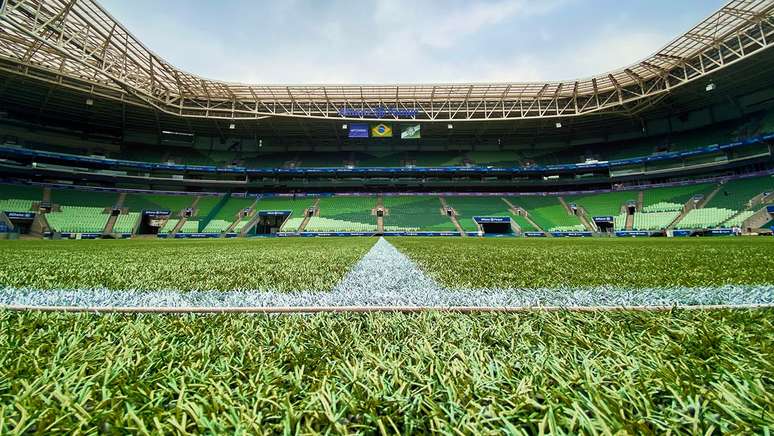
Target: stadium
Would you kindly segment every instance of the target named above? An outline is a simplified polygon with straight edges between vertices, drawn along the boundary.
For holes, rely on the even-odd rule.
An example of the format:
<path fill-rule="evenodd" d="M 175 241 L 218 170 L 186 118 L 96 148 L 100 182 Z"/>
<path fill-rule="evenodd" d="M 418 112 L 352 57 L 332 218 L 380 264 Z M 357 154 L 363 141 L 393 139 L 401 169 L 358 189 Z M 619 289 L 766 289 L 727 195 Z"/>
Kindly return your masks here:
<path fill-rule="evenodd" d="M 152 50 L 96 0 L 0 0 L 0 400 L 0 433 L 542 433 L 769 433 L 774 421 L 774 54 L 774 0 L 731 0 L 653 53 L 628 66 L 574 80 L 476 83 L 255 85 L 207 78 L 183 70 Z"/>

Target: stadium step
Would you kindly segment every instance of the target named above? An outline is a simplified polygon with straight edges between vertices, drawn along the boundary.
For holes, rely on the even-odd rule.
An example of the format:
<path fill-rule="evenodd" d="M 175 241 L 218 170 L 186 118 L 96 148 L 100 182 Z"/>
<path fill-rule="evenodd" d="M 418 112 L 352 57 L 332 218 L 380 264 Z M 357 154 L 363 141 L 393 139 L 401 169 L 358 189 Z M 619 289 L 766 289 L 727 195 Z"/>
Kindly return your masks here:
<path fill-rule="evenodd" d="M 12 222 L 7 217 L 5 213 L 1 210 L 0 211 L 0 223 L 4 223 L 7 228 L 11 230 L 14 230 L 14 226 Z"/>
<path fill-rule="evenodd" d="M 691 210 L 698 208 L 697 203 L 691 198 L 685 202 L 682 210 L 678 216 L 667 226 L 666 230 L 673 230 L 685 217 Z"/>
<path fill-rule="evenodd" d="M 177 234 L 186 222 L 188 218 L 182 217 L 175 226 L 170 233 L 170 237 L 171 235 L 172 237 Z"/>
<path fill-rule="evenodd" d="M 378 194 L 376 198 L 376 206 L 373 213 L 377 216 L 377 232 L 383 235 L 384 231 L 384 217 L 378 215 L 378 210 L 384 210 L 383 198 L 382 194 Z"/>
<path fill-rule="evenodd" d="M 591 220 L 588 219 L 588 215 L 586 211 L 581 206 L 576 205 L 576 211 L 579 213 L 573 213 L 573 211 L 567 203 L 564 198 L 560 196 L 561 197 L 557 197 L 559 201 L 568 214 L 577 216 L 581 222 L 588 231 L 594 232 L 597 230 L 595 225 L 593 225 Z"/>
<path fill-rule="evenodd" d="M 43 196 L 42 201 L 45 202 L 50 202 L 51 200 L 51 193 L 52 191 L 50 187 L 45 187 L 43 190 Z"/>
<path fill-rule="evenodd" d="M 764 207 L 756 212 L 756 213 L 746 220 L 744 222 L 742 226 L 743 230 L 749 229 L 756 230 L 761 228 L 766 224 L 771 221 L 771 217 L 766 208 Z"/>
<path fill-rule="evenodd" d="M 713 191 L 702 199 L 696 207 L 697 208 L 703 208 L 719 193 L 723 186 L 722 184 L 716 187 Z"/>
<path fill-rule="evenodd" d="M 119 209 L 123 208 L 123 205 L 125 201 L 127 193 L 123 192 L 119 194 L 119 195 L 115 205 L 114 206 Z"/>
<path fill-rule="evenodd" d="M 644 207 L 644 191 L 639 191 L 638 194 L 636 206 L 637 209 L 636 212 L 642 212 L 642 211 Z"/>
<path fill-rule="evenodd" d="M 452 207 L 452 214 L 448 217 L 452 222 L 459 233 L 463 237 L 467 237 L 467 233 L 463 229 L 459 223 L 456 217 L 456 213 Z M 440 196 L 439 195 L 439 199 L 442 206 L 441 213 L 447 216 L 446 211 L 450 209 L 444 197 Z"/>
<path fill-rule="evenodd" d="M 114 215 L 111 214 L 106 223 L 102 233 L 104 235 L 109 235 L 113 233 L 114 226 L 118 218 L 118 216 Z"/>
<path fill-rule="evenodd" d="M 31 235 L 40 237 L 46 232 L 50 232 L 50 227 L 44 213 L 37 213 L 35 217 L 31 226 L 30 231 Z"/>
<path fill-rule="evenodd" d="M 299 226 L 297 230 L 298 234 L 304 231 L 311 217 L 307 214 L 305 214 L 305 216 L 303 220 Z M 317 197 L 311 207 L 313 207 L 316 211 L 315 215 L 319 215 L 319 207 L 320 199 L 318 198 Z"/>
<path fill-rule="evenodd" d="M 633 230 L 634 216 L 633 214 L 627 214 L 625 226 L 625 230 L 629 231 Z M 640 210 L 639 206 L 637 210 Z"/>
<path fill-rule="evenodd" d="M 501 197 L 501 201 L 502 200 L 509 206 L 509 210 L 512 214 L 516 215 L 520 215 L 526 219 L 534 228 L 541 232 L 548 234 L 543 228 L 530 218 L 527 211 L 525 210 L 525 214 L 520 214 L 519 211 L 524 210 L 517 207 L 513 204 L 507 199 Z"/>
<path fill-rule="evenodd" d="M 256 198 L 249 208 L 251 213 L 253 214 L 249 221 L 241 230 L 239 235 L 242 237 L 246 236 L 255 226 L 258 222 L 260 218 L 258 212 L 257 207 L 259 199 L 260 198 Z M 226 232 L 233 231 L 234 227 L 241 221 L 241 218 L 237 218 L 230 228 Z"/>

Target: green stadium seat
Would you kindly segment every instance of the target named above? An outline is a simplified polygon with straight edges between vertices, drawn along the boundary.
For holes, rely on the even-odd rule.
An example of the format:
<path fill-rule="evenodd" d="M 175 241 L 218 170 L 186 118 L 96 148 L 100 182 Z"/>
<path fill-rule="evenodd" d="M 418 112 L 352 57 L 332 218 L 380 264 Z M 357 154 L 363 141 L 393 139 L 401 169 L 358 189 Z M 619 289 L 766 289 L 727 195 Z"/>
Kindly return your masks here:
<path fill-rule="evenodd" d="M 438 197 L 434 196 L 384 196 L 383 201 L 384 207 L 388 210 L 388 214 L 384 218 L 384 230 L 388 232 L 415 232 L 419 231 L 434 232 L 456 232 L 456 228 L 450 218 L 445 215 L 441 214 L 441 204 Z"/>
<path fill-rule="evenodd" d="M 62 206 L 60 211 L 46 214 L 46 218 L 51 229 L 56 232 L 67 233 L 102 233 L 110 216 L 111 215 L 104 213 L 104 208 L 94 207 L 68 206 Z"/>
<path fill-rule="evenodd" d="M 131 212 L 127 214 L 123 214 L 118 216 L 115 223 L 113 227 L 113 233 L 132 233 L 134 230 L 140 218 L 141 214 L 137 212 Z"/>

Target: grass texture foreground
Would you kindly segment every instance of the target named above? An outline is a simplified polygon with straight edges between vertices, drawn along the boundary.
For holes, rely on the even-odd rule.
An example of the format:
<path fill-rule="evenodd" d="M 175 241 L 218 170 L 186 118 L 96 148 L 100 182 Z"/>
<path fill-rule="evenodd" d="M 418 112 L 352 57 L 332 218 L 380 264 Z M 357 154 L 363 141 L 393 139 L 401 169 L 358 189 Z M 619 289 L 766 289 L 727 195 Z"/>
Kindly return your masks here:
<path fill-rule="evenodd" d="M 270 289 L 275 291 L 316 290 L 330 290 L 371 247 L 376 240 L 363 238 L 342 238 L 334 240 L 308 239 L 278 239 L 240 240 L 166 241 L 162 240 L 76 241 L 0 241 L 0 286 L 43 289 L 103 288 L 117 290 L 257 290 Z"/>
<path fill-rule="evenodd" d="M 633 288 L 703 287 L 733 285 L 769 285 L 774 283 L 774 238 L 719 238 L 670 239 L 662 238 L 640 239 L 504 239 L 392 238 L 388 240 L 419 264 L 424 271 L 444 286 L 451 288 L 539 288 L 613 286 Z"/>
<path fill-rule="evenodd" d="M 648 313 L 554 313 L 461 315 L 448 313 L 296 316 L 146 316 L 0 312 L 0 434 L 37 433 L 280 433 L 348 432 L 413 434 L 431 431 L 458 433 L 502 432 L 536 434 L 545 431 L 576 433 L 663 433 L 670 430 L 686 433 L 764 433 L 774 420 L 774 310 L 740 310 L 736 311 Z"/>

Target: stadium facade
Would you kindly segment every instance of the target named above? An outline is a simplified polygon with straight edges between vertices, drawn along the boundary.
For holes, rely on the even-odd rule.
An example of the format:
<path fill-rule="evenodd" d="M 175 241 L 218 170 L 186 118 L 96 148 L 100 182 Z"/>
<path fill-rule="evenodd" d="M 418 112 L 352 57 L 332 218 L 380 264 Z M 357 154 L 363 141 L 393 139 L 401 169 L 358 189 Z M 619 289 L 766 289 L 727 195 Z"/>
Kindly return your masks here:
<path fill-rule="evenodd" d="M 751 232 L 766 228 L 771 216 L 765 206 L 771 203 L 774 131 L 774 8 L 772 0 L 734 0 L 655 53 L 628 67 L 584 79 L 539 83 L 499 83 L 412 85 L 244 85 L 210 80 L 179 70 L 146 47 L 94 0 L 12 0 L 4 2 L 0 22 L 0 176 L 5 182 L 26 184 L 29 192 L 4 185 L 4 201 L 24 200 L 21 210 L 6 210 L 5 225 L 48 234 L 134 234 L 147 231 L 170 234 L 235 235 L 258 231 L 289 233 L 391 233 L 477 234 L 488 228 L 539 234 L 720 230 L 739 227 Z M 315 198 L 307 203 L 258 207 L 256 195 L 281 194 L 276 200 L 332 193 L 357 193 L 369 195 Z M 114 190 L 99 202 L 84 199 L 62 186 Z M 12 222 L 7 213 L 34 215 L 34 223 Z M 175 201 L 147 197 L 175 191 Z M 465 200 L 469 193 L 488 194 L 485 200 Z M 114 233 L 115 221 L 129 223 Z M 438 216 L 426 222 L 427 211 Z"/>

